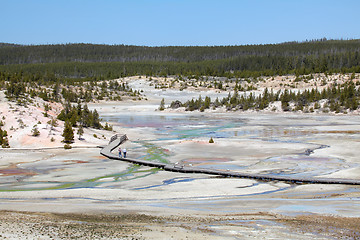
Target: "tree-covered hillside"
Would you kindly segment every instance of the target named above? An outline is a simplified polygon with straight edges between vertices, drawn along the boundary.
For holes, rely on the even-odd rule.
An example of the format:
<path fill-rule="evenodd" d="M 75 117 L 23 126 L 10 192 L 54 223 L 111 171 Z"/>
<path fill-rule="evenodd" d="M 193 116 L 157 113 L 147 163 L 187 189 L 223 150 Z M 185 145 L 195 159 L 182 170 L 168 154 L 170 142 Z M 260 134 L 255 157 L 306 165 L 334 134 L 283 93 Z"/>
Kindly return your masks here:
<path fill-rule="evenodd" d="M 139 62 L 146 61 L 169 62 L 193 62 L 254 56 L 279 57 L 301 57 L 312 56 L 317 57 L 327 55 L 335 55 L 360 51 L 360 40 L 348 40 L 344 41 L 338 40 L 321 40 L 298 43 L 294 42 L 278 44 L 256 45 L 230 46 L 201 46 L 189 47 L 179 46 L 157 47 L 118 45 L 73 44 L 57 45 L 26 45 L 0 44 L 0 65 L 15 64 L 43 63 L 66 62 Z"/>
<path fill-rule="evenodd" d="M 295 42 L 278 44 L 233 46 L 211 46 L 183 47 L 179 46 L 157 47 L 114 45 L 75 44 L 55 45 L 26 45 L 0 44 L 0 70 L 14 72 L 22 71 L 31 72 L 48 72 L 67 77 L 111 78 L 138 74 L 155 75 L 202 75 L 223 76 L 272 75 L 293 73 L 304 74 L 316 72 L 360 72 L 360 40 L 320 40 L 297 43 Z"/>

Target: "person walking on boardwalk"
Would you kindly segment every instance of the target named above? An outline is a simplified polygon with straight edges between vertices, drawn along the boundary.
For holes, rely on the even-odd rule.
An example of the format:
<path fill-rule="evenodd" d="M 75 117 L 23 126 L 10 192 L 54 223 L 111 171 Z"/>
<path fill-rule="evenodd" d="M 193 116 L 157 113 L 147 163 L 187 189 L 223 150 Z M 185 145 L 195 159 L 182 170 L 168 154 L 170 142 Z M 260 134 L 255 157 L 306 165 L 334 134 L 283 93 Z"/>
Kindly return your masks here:
<path fill-rule="evenodd" d="M 120 159 L 122 156 L 122 149 L 120 148 L 118 149 L 119 155 Z"/>
<path fill-rule="evenodd" d="M 124 158 L 126 158 L 127 151 L 124 147 L 123 152 Z"/>

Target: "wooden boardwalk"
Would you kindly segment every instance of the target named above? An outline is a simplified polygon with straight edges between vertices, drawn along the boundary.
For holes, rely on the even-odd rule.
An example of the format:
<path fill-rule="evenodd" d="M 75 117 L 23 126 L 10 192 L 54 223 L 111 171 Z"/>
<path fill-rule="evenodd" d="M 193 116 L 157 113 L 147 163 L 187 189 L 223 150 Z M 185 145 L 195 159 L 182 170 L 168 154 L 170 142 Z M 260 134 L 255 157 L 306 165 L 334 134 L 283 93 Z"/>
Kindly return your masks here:
<path fill-rule="evenodd" d="M 124 161 L 136 164 L 145 166 L 154 167 L 167 171 L 185 173 L 193 173 L 202 174 L 217 175 L 225 177 L 231 177 L 253 179 L 264 181 L 281 181 L 295 183 L 325 184 L 337 184 L 356 185 L 360 185 L 360 180 L 356 179 L 323 178 L 303 178 L 288 176 L 280 176 L 268 174 L 256 174 L 242 173 L 227 171 L 211 169 L 205 169 L 194 167 L 186 166 L 182 166 L 174 164 L 168 164 L 136 159 L 126 158 L 119 157 L 119 156 L 112 153 L 112 151 L 128 139 L 126 135 L 119 135 L 117 134 L 112 137 L 108 145 L 102 148 L 100 152 L 102 155 L 110 159 Z"/>

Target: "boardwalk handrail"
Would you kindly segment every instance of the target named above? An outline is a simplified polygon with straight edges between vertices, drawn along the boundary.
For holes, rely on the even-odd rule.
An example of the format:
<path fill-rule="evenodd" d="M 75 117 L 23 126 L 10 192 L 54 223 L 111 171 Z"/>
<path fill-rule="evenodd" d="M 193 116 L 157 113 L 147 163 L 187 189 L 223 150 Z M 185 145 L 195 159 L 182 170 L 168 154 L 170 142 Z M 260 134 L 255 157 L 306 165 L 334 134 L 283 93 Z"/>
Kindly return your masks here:
<path fill-rule="evenodd" d="M 109 145 L 111 143 L 120 137 L 120 138 L 125 139 L 127 139 L 126 133 L 125 135 L 120 134 L 116 134 L 114 135 L 110 138 Z M 120 145 L 122 143 L 121 141 Z"/>
<path fill-rule="evenodd" d="M 227 171 L 211 169 L 205 169 L 194 167 L 186 166 L 178 167 L 177 165 L 164 163 L 154 162 L 143 160 L 120 157 L 110 152 L 116 148 L 123 143 L 128 140 L 126 135 L 117 134 L 112 136 L 108 145 L 103 148 L 100 152 L 102 155 L 110 159 L 117 160 L 126 161 L 131 163 L 145 166 L 154 167 L 162 169 L 166 171 L 186 173 L 194 173 L 216 175 L 227 177 L 246 178 L 251 179 L 255 179 L 265 181 L 280 181 L 296 183 L 328 184 L 337 184 L 356 185 L 360 185 L 360 179 L 349 179 L 327 178 L 303 178 L 287 176 L 280 176 L 268 174 L 264 175 L 262 174 L 258 174 L 242 173 Z"/>

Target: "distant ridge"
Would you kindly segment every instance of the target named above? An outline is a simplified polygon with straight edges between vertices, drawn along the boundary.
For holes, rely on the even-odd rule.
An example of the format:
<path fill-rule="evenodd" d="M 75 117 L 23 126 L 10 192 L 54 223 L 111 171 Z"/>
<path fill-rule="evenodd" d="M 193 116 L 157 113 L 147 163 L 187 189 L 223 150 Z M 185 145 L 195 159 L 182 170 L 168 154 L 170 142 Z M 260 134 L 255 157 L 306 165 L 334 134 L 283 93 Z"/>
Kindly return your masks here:
<path fill-rule="evenodd" d="M 317 56 L 332 53 L 358 52 L 360 49 L 360 40 L 315 40 L 303 42 L 288 42 L 277 44 L 253 45 L 225 46 L 174 46 L 154 47 L 127 45 L 110 45 L 79 43 L 73 44 L 37 45 L 23 45 L 7 43 L 0 43 L 0 65 L 15 64 L 47 63 L 62 62 L 137 62 L 146 61 L 169 62 L 190 62 L 225 59 L 238 57 L 255 56 L 277 56 L 281 57 L 296 56 L 308 56 L 313 55 Z"/>

